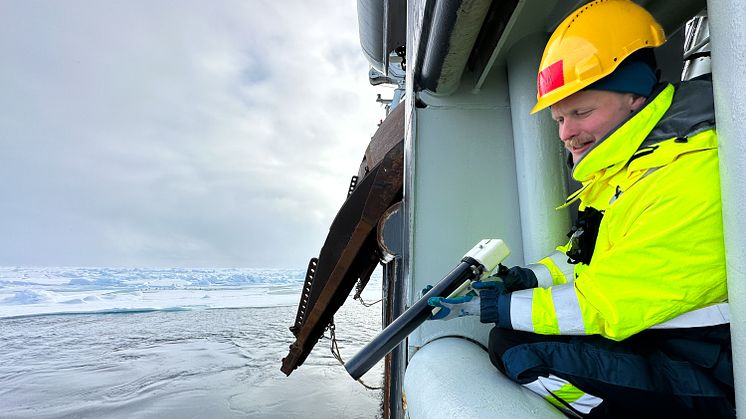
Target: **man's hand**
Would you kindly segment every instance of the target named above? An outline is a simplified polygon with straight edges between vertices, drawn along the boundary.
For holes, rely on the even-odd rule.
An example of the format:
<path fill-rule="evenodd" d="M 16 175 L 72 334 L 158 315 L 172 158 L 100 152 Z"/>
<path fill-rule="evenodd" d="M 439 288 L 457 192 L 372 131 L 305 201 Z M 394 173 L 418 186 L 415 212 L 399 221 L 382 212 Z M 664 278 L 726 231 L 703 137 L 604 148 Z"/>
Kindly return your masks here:
<path fill-rule="evenodd" d="M 477 293 L 486 290 L 493 290 L 499 294 L 504 294 L 508 292 L 503 281 L 501 277 L 495 276 L 491 276 L 483 280 L 471 281 L 470 287 Z"/>
<path fill-rule="evenodd" d="M 480 281 L 475 281 L 471 283 L 471 288 L 478 292 L 485 290 L 492 290 L 496 291 L 498 295 L 505 294 L 511 292 L 526 289 L 538 287 L 538 282 L 534 273 L 530 269 L 517 266 L 508 268 L 500 264 L 497 272 L 493 275 Z"/>
<path fill-rule="evenodd" d="M 538 282 L 534 273 L 530 269 L 516 266 L 510 269 L 500 264 L 497 273 L 483 280 L 471 282 L 470 287 L 473 291 L 466 295 L 455 297 L 432 297 L 428 299 L 428 305 L 439 308 L 438 312 L 430 316 L 429 320 L 448 320 L 453 318 L 469 316 L 480 316 L 480 320 L 486 323 L 497 322 L 499 313 L 498 306 L 498 296 L 519 290 L 538 287 Z M 423 295 L 433 287 L 429 286 L 422 290 Z M 485 299 L 481 298 L 473 293 L 479 294 Z"/>
<path fill-rule="evenodd" d="M 429 320 L 448 320 L 454 318 L 469 316 L 478 316 L 480 313 L 480 300 L 479 296 L 465 295 L 453 298 L 439 297 L 432 297 L 428 299 L 428 305 L 434 307 L 441 308 L 438 312 L 430 316 Z"/>
<path fill-rule="evenodd" d="M 500 264 L 497 273 L 493 276 L 486 279 L 488 280 L 497 277 L 501 279 L 504 286 L 504 291 L 499 294 L 538 287 L 538 282 L 536 277 L 532 270 L 517 266 L 510 268 L 508 268 Z"/>

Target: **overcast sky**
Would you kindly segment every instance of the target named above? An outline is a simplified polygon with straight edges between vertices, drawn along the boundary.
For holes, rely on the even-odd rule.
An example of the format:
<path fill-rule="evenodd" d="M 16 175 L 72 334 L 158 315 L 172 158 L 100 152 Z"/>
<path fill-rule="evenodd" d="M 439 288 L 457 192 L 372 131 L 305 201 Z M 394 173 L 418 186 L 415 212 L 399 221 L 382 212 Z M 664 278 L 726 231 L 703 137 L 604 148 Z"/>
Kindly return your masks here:
<path fill-rule="evenodd" d="M 355 1 L 165 0 L 2 0 L 0 6 L 0 266 L 268 267 L 305 269 L 308 258 L 317 255 L 327 233 L 383 111 L 367 78 L 368 65 L 359 46 Z"/>

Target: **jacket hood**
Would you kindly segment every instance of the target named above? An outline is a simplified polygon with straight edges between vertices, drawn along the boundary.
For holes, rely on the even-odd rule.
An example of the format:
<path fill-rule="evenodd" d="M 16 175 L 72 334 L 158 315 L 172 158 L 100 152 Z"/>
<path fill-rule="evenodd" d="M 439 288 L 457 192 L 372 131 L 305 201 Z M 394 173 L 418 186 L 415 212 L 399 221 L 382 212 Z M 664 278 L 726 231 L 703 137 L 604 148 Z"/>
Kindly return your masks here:
<path fill-rule="evenodd" d="M 677 86 L 672 103 L 658 124 L 643 142 L 641 147 L 646 147 L 671 138 L 686 138 L 711 128 L 715 126 L 714 100 L 711 80 L 707 77 L 695 79 L 681 83 Z"/>

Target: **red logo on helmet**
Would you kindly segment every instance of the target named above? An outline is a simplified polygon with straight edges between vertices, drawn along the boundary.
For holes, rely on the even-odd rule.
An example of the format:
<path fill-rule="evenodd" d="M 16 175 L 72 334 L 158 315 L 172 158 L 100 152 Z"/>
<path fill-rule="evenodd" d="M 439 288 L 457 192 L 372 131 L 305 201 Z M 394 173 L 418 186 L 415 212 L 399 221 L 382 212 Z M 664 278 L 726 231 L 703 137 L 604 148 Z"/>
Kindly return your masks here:
<path fill-rule="evenodd" d="M 563 65 L 563 61 L 560 60 L 547 67 L 538 74 L 538 88 L 539 96 L 542 96 L 555 89 L 564 85 Z"/>

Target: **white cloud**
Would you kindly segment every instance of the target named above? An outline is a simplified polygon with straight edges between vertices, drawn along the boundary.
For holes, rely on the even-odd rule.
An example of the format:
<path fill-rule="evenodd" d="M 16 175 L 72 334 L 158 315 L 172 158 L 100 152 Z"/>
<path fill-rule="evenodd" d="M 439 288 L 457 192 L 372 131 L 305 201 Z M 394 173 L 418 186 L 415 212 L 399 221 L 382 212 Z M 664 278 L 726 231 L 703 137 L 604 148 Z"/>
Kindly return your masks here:
<path fill-rule="evenodd" d="M 308 258 L 317 254 L 333 216 L 345 197 L 350 176 L 356 173 L 367 143 L 383 113 L 367 80 L 367 65 L 359 46 L 354 2 L 254 1 L 156 1 L 98 2 L 93 0 L 37 3 L 18 0 L 4 3 L 0 21 L 0 92 L 0 195 L 0 265 L 152 265 L 278 267 L 303 268 Z"/>

